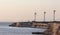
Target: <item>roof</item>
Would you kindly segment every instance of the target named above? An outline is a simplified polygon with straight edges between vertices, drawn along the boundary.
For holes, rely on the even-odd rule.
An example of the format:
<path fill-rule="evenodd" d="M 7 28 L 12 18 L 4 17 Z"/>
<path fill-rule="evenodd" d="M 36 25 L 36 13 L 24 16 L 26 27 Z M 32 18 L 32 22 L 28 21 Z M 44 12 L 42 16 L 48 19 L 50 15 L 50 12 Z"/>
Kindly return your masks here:
<path fill-rule="evenodd" d="M 31 22 L 38 23 L 60 23 L 60 21 L 33 21 Z"/>

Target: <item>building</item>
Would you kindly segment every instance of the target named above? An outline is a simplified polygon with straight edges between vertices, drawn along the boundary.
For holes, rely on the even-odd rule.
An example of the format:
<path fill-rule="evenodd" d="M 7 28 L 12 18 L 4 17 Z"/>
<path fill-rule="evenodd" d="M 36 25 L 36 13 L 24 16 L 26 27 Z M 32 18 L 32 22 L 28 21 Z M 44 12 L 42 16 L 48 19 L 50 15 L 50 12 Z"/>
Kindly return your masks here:
<path fill-rule="evenodd" d="M 48 28 L 45 32 L 46 35 L 60 35 L 60 21 L 51 21 L 49 22 L 48 23 Z"/>
<path fill-rule="evenodd" d="M 16 26 L 17 23 L 14 23 L 9 26 L 20 27 L 27 27 L 40 28 L 46 28 L 47 30 L 45 32 L 46 35 L 60 35 L 60 21 L 51 21 L 41 22 L 37 21 L 34 21 L 30 22 L 19 22 L 19 26 Z"/>
<path fill-rule="evenodd" d="M 49 23 L 45 22 L 41 22 L 37 21 L 34 21 L 30 22 L 17 22 L 10 25 L 8 26 L 17 27 L 28 27 L 39 28 L 48 28 L 48 25 L 47 24 Z"/>
<path fill-rule="evenodd" d="M 32 22 L 16 22 L 10 25 L 8 26 L 17 27 L 31 27 L 32 26 Z"/>
<path fill-rule="evenodd" d="M 33 20 L 32 24 L 33 22 L 32 27 L 37 28 L 48 28 L 48 22 L 42 22 L 44 21 L 39 22 L 39 21 L 34 22 Z"/>

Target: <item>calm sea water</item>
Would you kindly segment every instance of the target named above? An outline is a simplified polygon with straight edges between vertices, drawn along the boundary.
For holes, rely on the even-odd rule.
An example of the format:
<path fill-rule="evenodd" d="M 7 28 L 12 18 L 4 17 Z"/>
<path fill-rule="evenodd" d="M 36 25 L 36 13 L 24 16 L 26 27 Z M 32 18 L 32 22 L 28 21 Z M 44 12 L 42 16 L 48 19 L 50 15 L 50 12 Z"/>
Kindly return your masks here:
<path fill-rule="evenodd" d="M 32 32 L 43 32 L 45 29 L 33 28 L 20 27 L 9 27 L 8 25 L 12 24 L 13 23 L 8 23 L 4 22 L 6 23 L 0 23 L 0 35 L 44 35 L 42 34 L 32 34 Z"/>

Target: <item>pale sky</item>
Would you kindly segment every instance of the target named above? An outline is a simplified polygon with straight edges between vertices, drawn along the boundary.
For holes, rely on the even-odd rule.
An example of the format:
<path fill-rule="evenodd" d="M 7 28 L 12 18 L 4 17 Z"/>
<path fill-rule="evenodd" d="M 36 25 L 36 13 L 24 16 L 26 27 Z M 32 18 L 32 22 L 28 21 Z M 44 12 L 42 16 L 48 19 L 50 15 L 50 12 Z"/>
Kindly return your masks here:
<path fill-rule="evenodd" d="M 53 10 L 56 10 L 56 20 L 58 20 L 59 22 L 60 18 L 60 0 L 0 0 L 0 21 L 6 22 L 5 21 L 11 22 L 22 21 L 30 21 L 34 20 L 34 12 L 37 12 L 37 19 L 36 17 L 37 21 L 43 21 L 44 17 L 43 19 L 43 12 L 46 11 L 47 12 L 46 15 L 46 21 L 52 21 L 53 19 Z"/>

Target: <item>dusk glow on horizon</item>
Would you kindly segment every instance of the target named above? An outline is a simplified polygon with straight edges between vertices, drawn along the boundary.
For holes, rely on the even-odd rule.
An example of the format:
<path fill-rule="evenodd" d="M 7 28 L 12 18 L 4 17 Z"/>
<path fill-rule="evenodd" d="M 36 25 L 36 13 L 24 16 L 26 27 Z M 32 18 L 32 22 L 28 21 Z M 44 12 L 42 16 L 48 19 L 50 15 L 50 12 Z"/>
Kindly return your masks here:
<path fill-rule="evenodd" d="M 60 0 L 0 0 L 0 21 L 4 22 L 8 22 L 6 21 L 11 22 L 25 21 L 30 21 L 34 20 L 34 13 L 36 12 L 37 13 L 36 16 L 36 20 L 39 21 L 43 21 L 44 19 L 44 10 L 46 13 L 46 21 L 53 21 L 53 10 L 56 10 L 56 14 L 55 17 L 57 21 L 60 21 Z"/>

